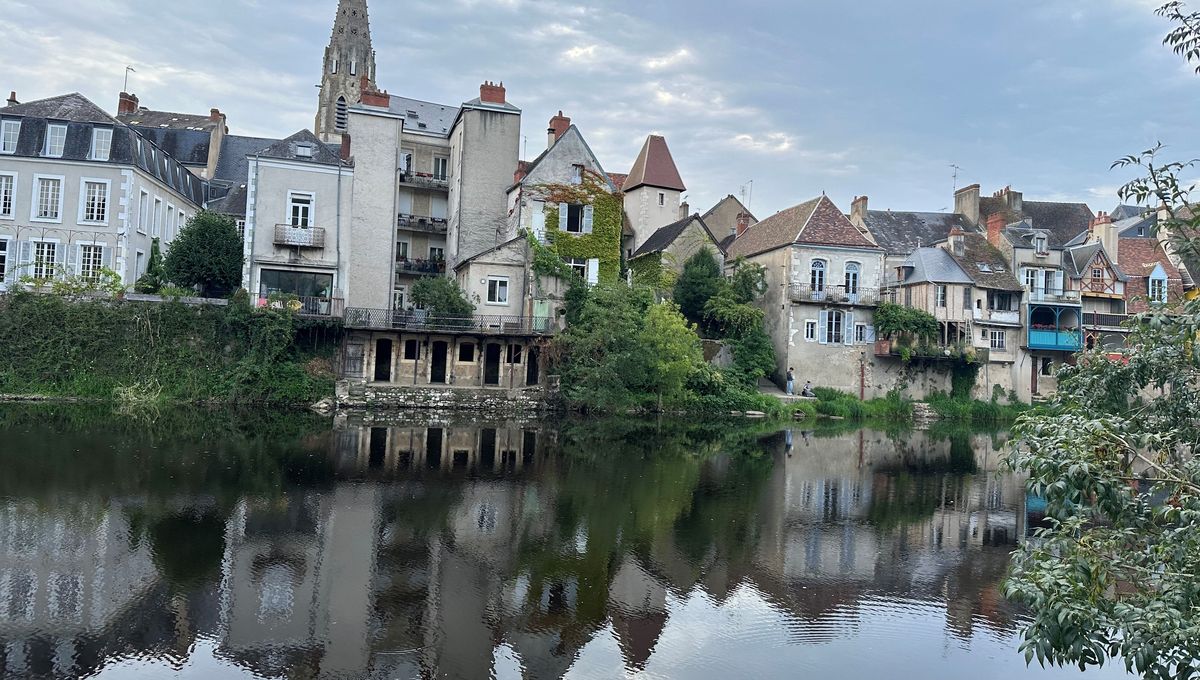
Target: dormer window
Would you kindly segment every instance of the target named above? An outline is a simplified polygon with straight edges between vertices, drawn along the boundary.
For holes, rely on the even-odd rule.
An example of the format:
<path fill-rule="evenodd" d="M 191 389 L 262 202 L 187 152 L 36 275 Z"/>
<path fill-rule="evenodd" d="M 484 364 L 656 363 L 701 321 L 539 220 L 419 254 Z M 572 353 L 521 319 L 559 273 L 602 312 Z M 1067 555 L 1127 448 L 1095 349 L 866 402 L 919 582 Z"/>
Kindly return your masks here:
<path fill-rule="evenodd" d="M 1039 234 L 1034 237 L 1033 241 L 1035 253 L 1037 255 L 1044 256 L 1049 254 L 1047 236 Z"/>
<path fill-rule="evenodd" d="M 109 161 L 113 131 L 111 128 L 93 128 L 91 156 L 92 160 L 103 161 Z"/>
<path fill-rule="evenodd" d="M 67 126 L 62 124 L 52 124 L 47 127 L 46 139 L 44 151 L 44 155 L 48 157 L 61 157 L 64 151 Z"/>
<path fill-rule="evenodd" d="M 312 158 L 314 154 L 314 147 L 310 144 L 298 144 L 296 147 L 296 156 L 300 158 Z"/>
<path fill-rule="evenodd" d="M 8 154 L 12 154 L 16 152 L 18 138 L 19 136 L 20 124 L 20 120 L 5 120 L 0 123 L 0 153 Z"/>

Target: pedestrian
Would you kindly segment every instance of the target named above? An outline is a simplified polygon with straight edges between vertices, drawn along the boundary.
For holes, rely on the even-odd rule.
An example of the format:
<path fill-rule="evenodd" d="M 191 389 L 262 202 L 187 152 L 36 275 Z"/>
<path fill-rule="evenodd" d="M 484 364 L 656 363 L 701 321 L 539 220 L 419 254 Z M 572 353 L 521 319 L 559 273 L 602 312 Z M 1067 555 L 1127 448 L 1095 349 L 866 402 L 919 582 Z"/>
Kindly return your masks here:
<path fill-rule="evenodd" d="M 815 397 L 812 386 L 811 381 L 807 381 L 802 389 L 801 396 L 808 397 Z"/>
<path fill-rule="evenodd" d="M 787 371 L 786 378 L 786 393 L 790 396 L 794 394 L 794 369 L 790 367 Z"/>

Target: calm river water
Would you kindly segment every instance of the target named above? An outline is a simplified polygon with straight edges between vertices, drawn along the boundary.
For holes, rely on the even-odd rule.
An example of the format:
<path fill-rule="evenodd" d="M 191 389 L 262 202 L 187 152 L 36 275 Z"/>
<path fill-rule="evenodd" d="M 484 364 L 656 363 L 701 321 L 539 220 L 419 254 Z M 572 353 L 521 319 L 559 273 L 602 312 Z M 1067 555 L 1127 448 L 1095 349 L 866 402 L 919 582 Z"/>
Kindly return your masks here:
<path fill-rule="evenodd" d="M 615 422 L 460 422 L 453 419 L 385 423 L 227 412 L 115 413 L 77 408 L 0 408 L 0 668 L 2 677 L 199 678 L 872 678 L 1115 678 L 1117 670 L 1027 669 L 1016 649 L 1024 614 L 999 594 L 1010 552 L 1032 522 L 1021 481 L 998 470 L 1003 436 L 952 431 L 889 433 L 871 430 L 752 432 L 718 424 Z"/>

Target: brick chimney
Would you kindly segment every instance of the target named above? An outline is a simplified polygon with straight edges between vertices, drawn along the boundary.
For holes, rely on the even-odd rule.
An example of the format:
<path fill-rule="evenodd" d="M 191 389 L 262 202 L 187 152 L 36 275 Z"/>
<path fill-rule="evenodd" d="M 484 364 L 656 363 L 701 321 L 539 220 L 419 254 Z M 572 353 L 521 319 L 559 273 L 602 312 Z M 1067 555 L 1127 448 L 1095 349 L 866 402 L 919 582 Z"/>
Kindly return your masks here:
<path fill-rule="evenodd" d="M 567 130 L 571 124 L 571 119 L 564 116 L 561 109 L 557 115 L 550 119 L 547 132 L 548 136 L 548 148 L 554 144 Z"/>
<path fill-rule="evenodd" d="M 134 113 L 139 109 L 139 98 L 134 94 L 122 92 L 119 94 L 118 115 Z"/>
<path fill-rule="evenodd" d="M 7 104 L 11 106 L 12 105 L 16 105 L 20 103 L 17 99 L 17 95 L 15 91 L 11 91 L 8 99 L 7 100 Z"/>
<path fill-rule="evenodd" d="M 486 80 L 480 87 L 480 101 L 484 103 L 493 103 L 502 104 L 506 103 L 506 90 L 502 81 L 498 84 Z"/>
<path fill-rule="evenodd" d="M 1001 242 L 1002 233 L 1006 225 L 1003 213 L 997 212 L 988 216 L 986 225 L 988 241 L 994 246 L 999 247 Z"/>
<path fill-rule="evenodd" d="M 685 201 L 681 203 L 679 209 L 679 220 L 686 219 L 690 214 L 690 208 L 689 203 Z"/>
<path fill-rule="evenodd" d="M 364 105 L 381 108 L 388 108 L 390 105 L 390 97 L 386 91 L 380 91 L 371 86 L 368 76 L 362 75 L 360 81 L 361 101 Z"/>
<path fill-rule="evenodd" d="M 973 184 L 955 191 L 954 196 L 955 205 L 954 212 L 965 216 L 970 223 L 978 226 L 980 218 L 980 184 Z"/>
<path fill-rule="evenodd" d="M 341 136 L 341 144 L 339 154 L 341 161 L 349 161 L 351 157 L 351 136 L 344 132 Z"/>
<path fill-rule="evenodd" d="M 216 122 L 220 121 L 222 119 L 222 115 L 218 108 L 211 108 L 209 117 L 211 121 Z"/>
<path fill-rule="evenodd" d="M 738 214 L 736 224 L 736 235 L 740 237 L 750 226 L 750 213 L 743 212 Z"/>
<path fill-rule="evenodd" d="M 865 225 L 865 220 L 868 209 L 868 195 L 854 197 L 851 206 L 851 221 L 860 226 Z"/>

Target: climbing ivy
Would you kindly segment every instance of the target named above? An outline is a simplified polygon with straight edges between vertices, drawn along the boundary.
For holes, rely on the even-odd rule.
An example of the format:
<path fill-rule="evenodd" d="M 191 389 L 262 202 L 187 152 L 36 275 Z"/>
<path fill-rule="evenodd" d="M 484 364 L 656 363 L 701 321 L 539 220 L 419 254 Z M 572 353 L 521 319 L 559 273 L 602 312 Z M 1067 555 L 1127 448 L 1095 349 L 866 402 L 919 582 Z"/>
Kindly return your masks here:
<path fill-rule="evenodd" d="M 599 259 L 599 282 L 611 283 L 620 280 L 622 264 L 621 248 L 624 213 L 621 193 L 611 193 L 608 181 L 595 173 L 585 170 L 580 184 L 541 184 L 530 187 L 528 191 L 539 200 L 545 201 L 547 247 L 560 258 Z M 593 225 L 591 234 L 565 233 L 558 228 L 560 203 L 591 205 L 593 209 Z"/>

